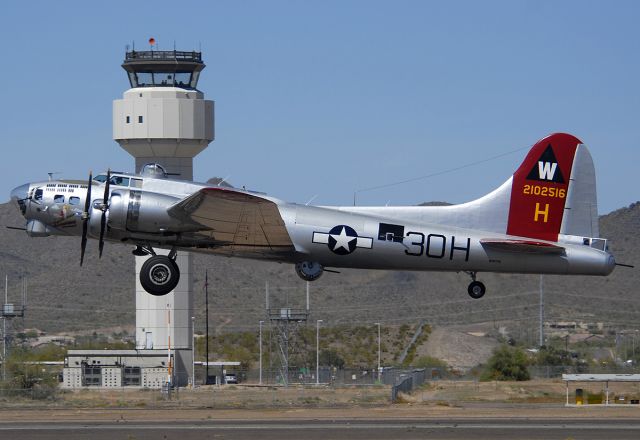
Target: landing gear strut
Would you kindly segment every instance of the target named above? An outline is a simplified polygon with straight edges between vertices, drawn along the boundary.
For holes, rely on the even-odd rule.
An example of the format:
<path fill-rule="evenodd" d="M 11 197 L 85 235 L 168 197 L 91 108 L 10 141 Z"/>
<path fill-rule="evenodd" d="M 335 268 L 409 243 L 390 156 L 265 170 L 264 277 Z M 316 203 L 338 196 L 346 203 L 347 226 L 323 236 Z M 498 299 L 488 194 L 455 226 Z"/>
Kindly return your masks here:
<path fill-rule="evenodd" d="M 468 289 L 468 294 L 474 299 L 479 299 L 483 297 L 486 291 L 485 285 L 481 282 L 476 280 L 476 272 L 468 272 L 473 281 L 469 284 Z"/>
<path fill-rule="evenodd" d="M 146 260 L 142 266 L 140 274 L 140 281 L 143 288 L 152 295 L 157 296 L 162 296 L 167 294 L 177 286 L 180 278 L 180 272 L 175 260 L 176 253 L 173 249 L 168 256 L 162 255 L 156 255 L 152 254 L 150 258 Z"/>

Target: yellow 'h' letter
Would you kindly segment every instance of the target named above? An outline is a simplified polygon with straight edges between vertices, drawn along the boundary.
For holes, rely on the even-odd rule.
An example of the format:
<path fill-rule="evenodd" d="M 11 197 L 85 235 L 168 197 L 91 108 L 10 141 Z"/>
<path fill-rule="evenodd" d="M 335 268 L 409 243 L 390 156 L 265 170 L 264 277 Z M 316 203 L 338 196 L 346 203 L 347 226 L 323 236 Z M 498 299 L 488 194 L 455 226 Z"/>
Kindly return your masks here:
<path fill-rule="evenodd" d="M 536 202 L 536 209 L 534 219 L 534 221 L 538 222 L 538 216 L 542 214 L 544 216 L 542 220 L 546 223 L 548 221 L 549 205 L 550 204 L 545 204 L 545 209 L 543 210 L 540 209 L 540 204 Z"/>

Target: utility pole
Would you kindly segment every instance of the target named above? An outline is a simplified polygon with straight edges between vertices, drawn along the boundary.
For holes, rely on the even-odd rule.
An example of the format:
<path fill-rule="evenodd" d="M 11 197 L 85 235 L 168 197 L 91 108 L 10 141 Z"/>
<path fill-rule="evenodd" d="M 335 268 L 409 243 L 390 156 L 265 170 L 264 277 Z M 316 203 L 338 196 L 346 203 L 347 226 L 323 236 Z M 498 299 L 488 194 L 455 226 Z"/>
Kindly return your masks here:
<path fill-rule="evenodd" d="M 195 388 L 195 349 L 196 351 L 195 342 L 195 316 L 192 316 L 191 321 L 192 319 L 192 389 Z"/>
<path fill-rule="evenodd" d="M 263 363 L 262 330 L 262 326 L 264 322 L 265 321 L 259 321 L 259 383 L 261 386 L 263 382 L 262 378 L 263 368 Z"/>
<path fill-rule="evenodd" d="M 6 381 L 6 372 L 7 352 L 6 348 L 7 344 L 7 335 L 5 311 L 4 309 L 8 303 L 8 275 L 5 275 L 5 301 L 3 305 L 2 317 L 3 317 L 3 344 L 2 367 L 2 371 L 3 381 Z"/>
<path fill-rule="evenodd" d="M 324 321 L 322 320 L 317 320 L 316 342 L 316 385 L 319 385 L 319 334 L 320 324 Z"/>
<path fill-rule="evenodd" d="M 539 342 L 539 346 L 541 349 L 544 345 L 544 296 L 543 279 L 543 275 L 540 275 L 539 286 L 540 297 L 539 312 L 539 338 L 540 336 Z"/>
<path fill-rule="evenodd" d="M 171 327 L 171 305 L 167 303 L 167 333 L 168 337 L 167 350 L 167 367 L 168 365 L 167 371 L 168 375 L 167 382 L 170 388 L 173 384 L 172 376 L 173 372 L 171 358 L 171 335 L 170 331 Z"/>
<path fill-rule="evenodd" d="M 209 272 L 205 271 L 205 317 L 206 315 L 205 323 L 206 327 L 205 360 L 205 384 L 209 384 L 209 326 L 208 289 L 208 273 Z"/>
<path fill-rule="evenodd" d="M 377 375 L 378 381 L 380 381 L 381 375 L 380 371 L 381 369 L 381 337 L 380 322 L 376 323 L 378 332 L 378 356 Z"/>

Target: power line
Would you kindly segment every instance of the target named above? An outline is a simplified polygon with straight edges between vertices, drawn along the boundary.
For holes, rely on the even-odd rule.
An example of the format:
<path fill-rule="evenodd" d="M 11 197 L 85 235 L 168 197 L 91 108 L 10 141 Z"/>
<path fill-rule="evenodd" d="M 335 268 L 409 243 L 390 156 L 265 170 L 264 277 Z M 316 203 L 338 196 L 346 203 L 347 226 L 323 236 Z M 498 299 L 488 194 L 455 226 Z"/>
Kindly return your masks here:
<path fill-rule="evenodd" d="M 533 146 L 529 145 L 530 146 L 523 147 L 503 153 L 487 158 L 472 162 L 467 164 L 428 174 L 391 183 L 374 186 L 361 189 L 354 191 L 354 201 L 356 193 L 366 192 L 389 187 L 400 185 L 426 179 L 446 174 L 457 171 L 477 165 L 495 160 L 526 149 L 529 149 Z"/>

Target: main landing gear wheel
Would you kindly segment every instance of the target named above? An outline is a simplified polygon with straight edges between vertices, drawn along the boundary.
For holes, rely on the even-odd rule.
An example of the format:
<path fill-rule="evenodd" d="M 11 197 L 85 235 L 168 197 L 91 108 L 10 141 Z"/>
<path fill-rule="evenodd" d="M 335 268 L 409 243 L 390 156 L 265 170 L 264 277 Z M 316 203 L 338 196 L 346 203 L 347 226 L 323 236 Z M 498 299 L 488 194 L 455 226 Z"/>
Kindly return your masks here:
<path fill-rule="evenodd" d="M 473 281 L 469 284 L 468 289 L 468 294 L 474 299 L 479 299 L 484 296 L 484 295 L 486 291 L 485 285 L 481 282 L 477 281 Z"/>
<path fill-rule="evenodd" d="M 174 260 L 167 256 L 161 255 L 155 255 L 146 260 L 141 269 L 140 276 L 140 281 L 143 288 L 152 295 L 157 296 L 162 296 L 167 294 L 175 288 L 179 282 L 180 274 L 179 269 Z"/>

